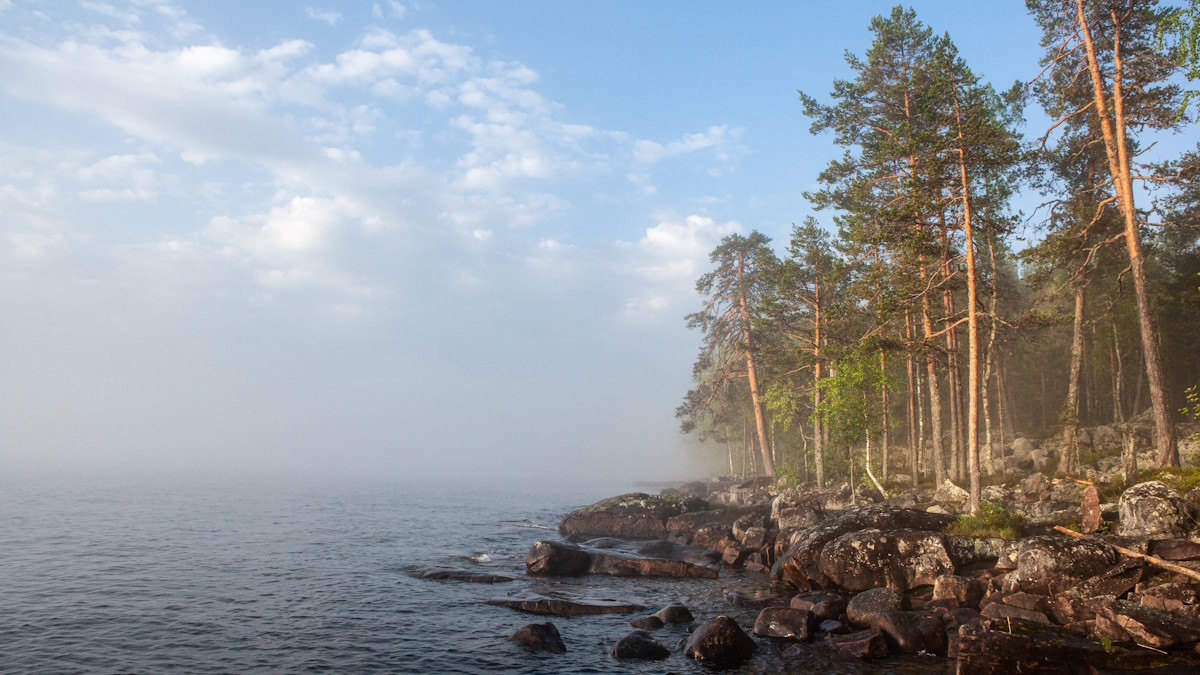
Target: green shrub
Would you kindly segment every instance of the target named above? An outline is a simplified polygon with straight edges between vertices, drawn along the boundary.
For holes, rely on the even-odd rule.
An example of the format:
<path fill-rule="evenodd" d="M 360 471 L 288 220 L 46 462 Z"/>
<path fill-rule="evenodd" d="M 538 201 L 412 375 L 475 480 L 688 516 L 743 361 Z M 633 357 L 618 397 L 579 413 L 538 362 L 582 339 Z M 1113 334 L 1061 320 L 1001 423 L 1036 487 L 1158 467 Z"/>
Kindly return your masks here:
<path fill-rule="evenodd" d="M 964 515 L 960 516 L 946 528 L 946 533 L 951 536 L 975 538 L 998 538 L 1011 540 L 1020 537 L 1023 521 L 1020 516 L 1006 512 L 1001 506 L 983 500 L 981 504 L 981 512 L 980 516 Z"/>

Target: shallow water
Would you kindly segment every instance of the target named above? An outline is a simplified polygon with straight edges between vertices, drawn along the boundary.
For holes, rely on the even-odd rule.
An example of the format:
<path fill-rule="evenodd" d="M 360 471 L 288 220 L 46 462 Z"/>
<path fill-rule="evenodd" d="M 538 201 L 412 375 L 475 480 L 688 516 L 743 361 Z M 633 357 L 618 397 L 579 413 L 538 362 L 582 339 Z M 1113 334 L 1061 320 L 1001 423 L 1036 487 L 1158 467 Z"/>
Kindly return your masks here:
<path fill-rule="evenodd" d="M 683 602 L 702 620 L 723 612 L 749 629 L 757 612 L 732 606 L 723 596 L 725 589 L 758 592 L 766 587 L 762 575 L 726 576 L 720 580 L 530 579 L 523 577 L 523 556 L 537 539 L 557 537 L 557 521 L 568 511 L 607 495 L 596 494 L 531 495 L 500 491 L 472 493 L 376 486 L 301 488 L 242 483 L 158 484 L 123 481 L 28 481 L 0 480 L 0 670 L 15 672 L 243 672 L 247 671 L 428 672 L 473 673 L 488 670 L 539 673 L 588 672 L 623 673 L 706 672 L 677 652 L 682 627 L 661 628 L 654 636 L 676 652 L 666 662 L 618 663 L 606 655 L 613 642 L 630 631 L 628 615 L 553 619 L 569 649 L 565 655 L 527 656 L 505 641 L 519 626 L 548 619 L 483 604 L 486 599 L 524 590 L 610 598 L 645 604 L 649 613 L 671 602 Z M 945 659 L 914 657 L 864 664 L 833 655 L 820 643 L 801 645 L 794 655 L 790 643 L 759 639 L 759 653 L 740 672 L 911 673 L 953 672 Z M 424 566 L 451 567 L 518 577 L 514 583 L 493 585 L 415 579 L 410 572 Z"/>

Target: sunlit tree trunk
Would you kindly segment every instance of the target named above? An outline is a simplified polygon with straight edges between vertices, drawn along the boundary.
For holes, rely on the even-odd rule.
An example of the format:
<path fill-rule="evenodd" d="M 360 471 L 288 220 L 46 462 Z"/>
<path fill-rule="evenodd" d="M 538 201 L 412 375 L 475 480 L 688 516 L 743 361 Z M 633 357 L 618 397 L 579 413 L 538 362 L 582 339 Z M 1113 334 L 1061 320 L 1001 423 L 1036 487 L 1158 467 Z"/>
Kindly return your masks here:
<path fill-rule="evenodd" d="M 1079 459 L 1078 434 L 1079 420 L 1079 401 L 1083 343 L 1083 331 L 1086 285 L 1085 280 L 1081 277 L 1076 280 L 1074 315 L 1067 398 L 1064 409 L 1064 446 L 1060 469 L 1063 474 L 1070 475 L 1077 471 Z"/>
<path fill-rule="evenodd" d="M 1090 28 L 1086 18 L 1083 0 L 1076 0 L 1077 19 L 1086 54 L 1088 71 L 1091 78 L 1094 102 L 1092 111 L 1100 124 L 1112 182 L 1124 223 L 1125 236 L 1134 286 L 1141 336 L 1144 363 L 1153 412 L 1158 453 L 1157 459 L 1160 466 L 1179 466 L 1180 462 L 1173 421 L 1165 395 L 1160 354 L 1150 304 L 1142 247 L 1133 197 L 1131 171 L 1124 113 L 1123 72 L 1120 19 L 1115 10 L 1111 15 L 1113 24 L 1112 115 L 1110 119 L 1102 77 Z"/>
<path fill-rule="evenodd" d="M 932 448 L 931 462 L 936 483 L 940 485 L 946 480 L 946 471 L 944 460 L 940 389 L 937 377 L 935 360 L 931 354 L 926 354 L 926 360 L 931 424 Z M 922 297 L 922 321 L 927 347 L 932 348 L 934 332 L 932 322 L 929 296 L 925 293 Z M 922 261 L 920 267 L 920 275 L 923 282 L 927 279 L 927 265 Z"/>

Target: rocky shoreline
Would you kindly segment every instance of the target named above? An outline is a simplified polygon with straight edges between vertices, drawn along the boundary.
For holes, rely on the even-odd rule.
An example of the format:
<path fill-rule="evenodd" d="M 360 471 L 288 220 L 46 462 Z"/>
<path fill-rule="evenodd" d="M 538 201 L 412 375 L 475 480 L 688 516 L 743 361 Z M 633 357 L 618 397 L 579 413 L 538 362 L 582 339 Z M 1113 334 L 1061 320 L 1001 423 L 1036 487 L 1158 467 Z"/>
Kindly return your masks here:
<path fill-rule="evenodd" d="M 1183 495 L 1157 480 L 1131 486 L 1111 504 L 1101 504 L 1096 486 L 1073 480 L 1054 481 L 1036 473 L 1013 486 L 990 486 L 984 496 L 997 506 L 1026 516 L 1015 537 L 950 534 L 966 494 L 950 482 L 934 490 L 912 491 L 883 502 L 842 490 L 823 491 L 802 487 L 783 488 L 764 477 L 741 482 L 727 477 L 666 488 L 659 494 L 633 493 L 607 499 L 566 515 L 559 527 L 563 540 L 537 541 L 525 559 L 531 577 L 606 575 L 617 577 L 717 579 L 731 570 L 770 578 L 772 594 L 749 601 L 761 607 L 753 627 L 723 615 L 694 618 L 685 607 L 670 607 L 632 620 L 629 634 L 614 636 L 610 656 L 619 659 L 660 659 L 677 652 L 715 668 L 734 668 L 753 659 L 759 641 L 823 642 L 824 648 L 861 660 L 900 654 L 927 654 L 954 661 L 958 673 L 1200 672 L 1200 575 L 1188 576 L 1188 570 L 1200 570 L 1200 490 Z M 522 611 L 554 616 L 644 612 L 640 605 L 615 601 L 578 601 L 529 595 L 490 601 Z M 564 642 L 553 623 L 526 625 L 510 639 L 524 650 L 557 652 Z M 653 635 L 666 623 L 691 623 L 681 644 L 663 645 Z M 1052 529 L 1061 524 L 1100 533 L 1081 538 Z M 747 599 L 729 595 L 730 602 L 745 608 Z"/>

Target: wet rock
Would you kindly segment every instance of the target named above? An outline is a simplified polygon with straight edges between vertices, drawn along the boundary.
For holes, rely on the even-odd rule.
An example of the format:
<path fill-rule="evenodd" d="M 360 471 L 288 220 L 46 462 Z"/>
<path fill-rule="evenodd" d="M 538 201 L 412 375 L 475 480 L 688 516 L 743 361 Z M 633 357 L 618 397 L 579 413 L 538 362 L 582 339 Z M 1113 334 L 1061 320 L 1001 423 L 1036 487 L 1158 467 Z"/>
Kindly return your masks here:
<path fill-rule="evenodd" d="M 789 602 L 788 598 L 777 596 L 773 592 L 763 590 L 750 593 L 742 592 L 732 589 L 726 589 L 723 593 L 724 599 L 736 606 L 759 610 L 766 607 L 775 606 L 788 606 Z"/>
<path fill-rule="evenodd" d="M 1118 502 L 1121 535 L 1128 537 L 1169 538 L 1184 534 L 1188 531 L 1191 521 L 1185 501 L 1176 491 L 1160 481 L 1151 481 L 1135 485 L 1125 490 Z"/>
<path fill-rule="evenodd" d="M 527 572 L 532 575 L 549 576 L 580 576 L 586 573 L 592 560 L 591 555 L 575 544 L 551 541 L 537 541 L 526 556 Z"/>
<path fill-rule="evenodd" d="M 527 652 L 531 653 L 540 652 L 547 652 L 559 654 L 566 652 L 566 647 L 556 626 L 550 622 L 540 624 L 529 624 L 517 630 L 508 640 Z"/>
<path fill-rule="evenodd" d="M 882 611 L 896 611 L 904 609 L 905 599 L 903 592 L 895 588 L 875 588 L 856 594 L 848 603 L 846 609 L 847 618 L 855 625 L 867 627 L 873 625 L 873 617 Z"/>
<path fill-rule="evenodd" d="M 635 628 L 645 630 L 652 630 L 660 628 L 665 625 L 663 621 L 656 616 L 650 615 L 652 616 L 638 618 L 630 621 L 630 625 Z"/>
<path fill-rule="evenodd" d="M 694 617 L 688 608 L 679 604 L 674 604 L 663 608 L 656 612 L 653 616 L 659 619 L 665 624 L 684 624 L 694 622 Z"/>
<path fill-rule="evenodd" d="M 768 542 L 768 531 L 762 527 L 752 527 L 746 530 L 742 543 L 746 547 L 757 550 L 763 548 Z"/>
<path fill-rule="evenodd" d="M 870 529 L 886 530 L 907 529 L 939 532 L 952 521 L 952 517 L 897 507 L 885 504 L 881 504 L 847 509 L 828 517 L 820 523 L 798 535 L 791 537 L 791 546 L 780 556 L 772 567 L 772 578 L 786 582 L 802 590 L 810 590 L 816 587 L 827 587 L 832 583 L 821 569 L 820 561 L 823 548 L 827 543 L 847 533 Z"/>
<path fill-rule="evenodd" d="M 1116 600 L 1101 607 L 1097 617 L 1101 617 L 1119 626 L 1133 638 L 1137 643 L 1164 650 L 1190 646 L 1200 641 L 1200 620 L 1180 613 L 1154 608 L 1123 600 Z"/>
<path fill-rule="evenodd" d="M 641 611 L 645 608 L 641 605 L 612 600 L 579 600 L 530 594 L 521 596 L 490 599 L 485 602 L 489 605 L 506 607 L 519 611 L 533 614 L 568 617 L 608 614 L 627 614 Z"/>
<path fill-rule="evenodd" d="M 735 569 L 743 567 L 751 554 L 755 553 L 758 549 L 750 548 L 737 543 L 729 545 L 725 548 L 722 560 L 725 564 Z"/>
<path fill-rule="evenodd" d="M 952 575 L 943 575 L 935 578 L 932 596 L 932 600 L 953 599 L 962 607 L 978 608 L 986 589 L 984 582 L 974 578 Z"/>
<path fill-rule="evenodd" d="M 1054 596 L 1048 604 L 1050 616 L 1059 623 L 1064 624 L 1092 619 L 1097 611 L 1097 604 L 1089 601 L 1096 598 L 1117 597 L 1124 595 L 1135 587 L 1144 574 L 1144 565 L 1140 560 L 1125 560 L 1099 575 L 1084 581 L 1072 588 Z"/>
<path fill-rule="evenodd" d="M 883 531 L 871 529 L 843 535 L 827 543 L 820 556 L 820 569 L 823 575 L 834 583 L 851 591 L 862 591 L 870 588 L 889 587 L 905 590 L 916 586 L 933 584 L 937 576 L 954 573 L 954 566 L 945 547 L 945 537 L 941 533 L 912 530 L 893 530 Z"/>
<path fill-rule="evenodd" d="M 795 595 L 790 602 L 790 607 L 811 612 L 818 621 L 837 619 L 846 612 L 847 601 L 845 597 L 835 594 L 823 592 L 812 592 Z"/>
<path fill-rule="evenodd" d="M 831 633 L 826 636 L 826 641 L 832 649 L 843 655 L 856 658 L 866 659 L 882 658 L 888 656 L 888 647 L 887 640 L 883 632 L 877 628 L 841 635 Z"/>
<path fill-rule="evenodd" d="M 1104 572 L 1114 564 L 1115 556 L 1108 548 L 1094 541 L 1055 536 L 1039 536 L 1022 540 L 1019 545 L 1017 557 L 1017 568 L 1012 574 L 1012 580 L 1017 589 L 1045 595 L 1053 594 L 1067 590 L 1082 580 Z"/>
<path fill-rule="evenodd" d="M 731 668 L 739 666 L 751 657 L 757 646 L 753 639 L 748 636 L 734 620 L 727 616 L 721 615 L 699 626 L 686 641 L 683 653 L 688 657 L 717 668 Z"/>
<path fill-rule="evenodd" d="M 753 633 L 762 637 L 785 638 L 801 641 L 807 641 L 810 637 L 815 624 L 815 619 L 812 613 L 805 610 L 788 607 L 768 607 L 761 611 L 754 625 Z"/>
<path fill-rule="evenodd" d="M 651 496 L 644 493 L 631 493 L 607 499 L 567 515 L 560 524 L 560 533 L 566 537 L 613 537 L 659 539 L 666 539 L 668 534 L 667 521 L 671 518 L 688 512 L 708 512 L 712 507 L 707 501 L 693 497 Z"/>
<path fill-rule="evenodd" d="M 634 631 L 617 641 L 611 649 L 610 654 L 613 658 L 622 659 L 658 660 L 669 658 L 670 650 L 665 646 L 658 642 L 645 631 Z"/>
<path fill-rule="evenodd" d="M 587 569 L 589 573 L 623 577 L 705 578 L 714 579 L 718 577 L 718 570 L 684 561 L 662 558 L 641 558 L 604 554 L 593 554 L 590 565 Z"/>
<path fill-rule="evenodd" d="M 723 551 L 725 544 L 721 543 L 724 540 L 731 538 L 731 532 L 727 526 L 716 524 L 709 524 L 697 529 L 692 537 L 690 542 L 692 546 L 706 549 L 712 551 Z"/>
<path fill-rule="evenodd" d="M 1080 508 L 1081 514 L 1081 528 L 1084 533 L 1091 533 L 1095 532 L 1099 529 L 1102 522 L 1102 515 L 1098 490 L 1094 485 L 1087 487 L 1084 491 Z"/>
<path fill-rule="evenodd" d="M 1091 675 L 1096 672 L 1090 661 L 1102 659 L 1106 656 L 1100 645 L 1063 630 L 1048 626 L 1009 632 L 1002 622 L 1000 630 L 992 630 L 978 623 L 969 623 L 959 626 L 958 633 L 957 673 L 985 673 L 992 675 Z"/>
<path fill-rule="evenodd" d="M 943 622 L 932 613 L 920 611 L 886 611 L 876 614 L 873 620 L 875 627 L 883 631 L 888 640 L 889 646 L 902 653 L 945 653 L 947 641 Z"/>
<path fill-rule="evenodd" d="M 745 539 L 749 529 L 756 528 L 764 529 L 768 518 L 760 513 L 750 513 L 738 518 L 732 525 L 731 530 L 734 538 L 740 542 L 745 543 Z"/>
<path fill-rule="evenodd" d="M 420 579 L 458 581 L 470 583 L 482 583 L 486 584 L 505 583 L 513 581 L 512 577 L 445 568 L 423 568 L 413 572 L 413 576 Z"/>
<path fill-rule="evenodd" d="M 852 632 L 853 628 L 848 624 L 843 621 L 828 619 L 820 622 L 817 629 L 820 632 L 825 633 L 844 634 Z"/>

